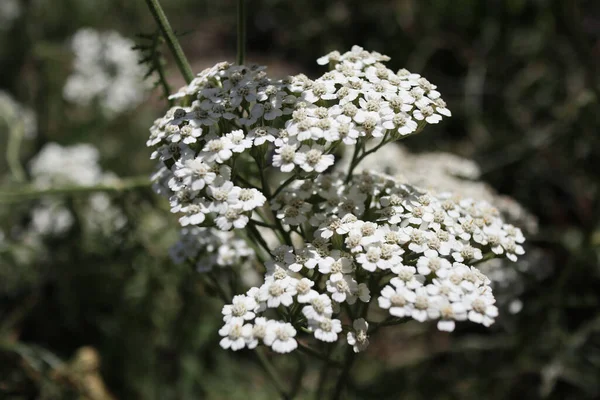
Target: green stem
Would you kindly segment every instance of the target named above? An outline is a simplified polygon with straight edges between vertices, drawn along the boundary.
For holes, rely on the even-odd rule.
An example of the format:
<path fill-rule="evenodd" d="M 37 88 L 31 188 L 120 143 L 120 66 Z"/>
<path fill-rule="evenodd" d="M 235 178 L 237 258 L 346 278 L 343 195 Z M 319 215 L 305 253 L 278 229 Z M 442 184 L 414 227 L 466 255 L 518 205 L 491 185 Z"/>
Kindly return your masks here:
<path fill-rule="evenodd" d="M 341 397 L 345 386 L 348 385 L 349 375 L 353 364 L 356 358 L 356 354 L 354 351 L 353 346 L 347 345 L 345 355 L 343 361 L 343 369 L 339 376 L 333 393 L 332 400 L 339 400 Z M 359 303 L 357 306 L 357 316 L 360 318 L 366 318 L 367 316 L 369 303 Z M 376 282 L 375 276 L 371 276 L 369 283 L 370 290 L 372 289 Z M 352 311 L 349 307 L 348 312 Z M 354 318 L 351 314 L 351 318 L 354 319 Z"/>
<path fill-rule="evenodd" d="M 235 234 L 241 239 L 245 241 L 252 249 L 256 255 L 258 264 L 263 266 L 267 259 L 264 255 L 261 249 L 253 239 L 243 232 L 245 230 L 234 230 Z"/>
<path fill-rule="evenodd" d="M 280 230 L 278 226 L 269 224 L 269 219 L 267 219 L 265 215 L 262 213 L 260 209 L 256 209 L 254 210 L 266 226 L 267 224 L 270 229 L 272 229 L 278 238 L 280 242 L 284 242 L 285 240 L 284 236 L 286 236 Z M 273 221 L 275 221 L 276 217 L 276 216 L 272 214 L 272 210 L 269 209 L 273 217 Z"/>
<path fill-rule="evenodd" d="M 317 388 L 315 400 L 319 400 L 324 398 L 325 389 L 327 384 L 327 380 L 329 373 L 331 363 L 330 359 L 332 351 L 333 351 L 334 345 L 329 345 L 327 348 L 327 353 L 324 357 L 324 362 L 321 370 L 319 375 L 319 379 Z"/>
<path fill-rule="evenodd" d="M 351 307 L 348 303 L 344 303 L 345 309 L 347 313 L 351 320 L 354 320 L 355 318 L 354 314 Z"/>
<path fill-rule="evenodd" d="M 347 382 L 349 373 L 355 359 L 355 354 L 352 346 L 348 346 L 346 352 L 344 359 L 344 367 L 339 377 L 335 387 L 333 395 L 331 399 L 334 400 L 338 400 L 341 398 L 342 392 Z"/>
<path fill-rule="evenodd" d="M 277 197 L 278 194 L 286 187 L 291 183 L 297 179 L 297 177 L 296 175 L 292 175 L 279 186 L 274 193 L 272 197 L 273 198 Z"/>
<path fill-rule="evenodd" d="M 30 199 L 36 199 L 45 196 L 74 195 L 87 194 L 97 192 L 122 192 L 139 188 L 143 188 L 150 187 L 151 183 L 147 175 L 143 176 L 119 179 L 118 181 L 89 186 L 67 186 L 45 189 L 39 189 L 31 186 L 26 188 L 13 191 L 0 191 L 0 204 L 18 202 Z"/>
<path fill-rule="evenodd" d="M 26 174 L 20 162 L 20 149 L 24 133 L 24 127 L 22 121 L 16 120 L 16 119 L 10 122 L 6 120 L 6 125 L 9 131 L 8 141 L 6 151 L 6 158 L 7 162 L 15 181 L 22 183 L 26 181 Z"/>
<path fill-rule="evenodd" d="M 245 60 L 246 46 L 246 0 L 238 0 L 237 7 L 237 54 L 236 61 L 238 65 L 243 65 Z"/>
<path fill-rule="evenodd" d="M 273 198 L 271 194 L 270 187 L 267 181 L 266 174 L 265 174 L 262 160 L 258 159 L 256 160 L 260 170 L 260 174 L 261 186 L 262 192 L 269 201 Z"/>
<path fill-rule="evenodd" d="M 388 326 L 392 326 L 402 324 L 407 322 L 407 319 L 403 318 L 399 318 L 391 317 L 379 323 L 373 322 L 369 322 L 370 327 L 367 334 L 371 335 L 378 331 L 380 328 Z"/>
<path fill-rule="evenodd" d="M 356 164 L 355 163 L 358 157 L 358 155 L 362 146 L 362 143 L 357 143 L 355 146 L 353 155 L 350 164 L 347 176 L 345 180 L 345 183 L 347 183 L 351 180 L 352 174 Z"/>
<path fill-rule="evenodd" d="M 255 157 L 255 161 L 256 161 L 259 168 L 260 177 L 261 183 L 261 190 L 269 202 L 275 196 L 271 194 L 271 190 L 269 185 L 267 179 L 265 172 L 265 162 L 263 158 Z M 287 245 L 292 246 L 291 238 L 289 232 L 285 231 L 281 222 L 276 215 L 274 211 L 269 208 L 273 216 L 274 222 L 277 228 L 281 233 Z"/>
<path fill-rule="evenodd" d="M 484 256 L 479 260 L 474 260 L 468 263 L 470 266 L 474 266 L 490 260 L 499 256 L 490 251 L 482 255 Z"/>
<path fill-rule="evenodd" d="M 298 342 L 298 350 L 310 356 L 325 362 L 329 365 L 327 366 L 333 366 L 337 368 L 342 368 L 342 365 L 336 361 L 335 360 L 331 360 L 327 355 L 323 354 L 320 353 L 312 348 L 305 345 L 300 342 Z"/>
<path fill-rule="evenodd" d="M 356 145 L 348 173 L 348 175 L 346 178 L 345 183 L 348 183 L 352 177 L 353 171 L 364 158 L 369 155 L 375 152 L 385 145 L 395 140 L 394 139 L 390 139 L 386 133 L 379 144 L 373 148 L 368 151 L 364 150 L 364 142 L 362 146 Z M 361 148 L 363 148 L 362 154 L 358 155 Z"/>
<path fill-rule="evenodd" d="M 260 188 L 259 188 L 251 183 L 247 180 L 239 175 L 235 176 L 235 178 L 241 182 L 246 188 L 252 188 L 260 191 Z M 232 174 L 233 176 L 233 173 Z"/>
<path fill-rule="evenodd" d="M 281 379 L 278 375 L 275 369 L 266 356 L 261 348 L 254 349 L 258 360 L 262 367 L 265 371 L 273 384 L 283 399 L 291 399 L 287 392 Z"/>
<path fill-rule="evenodd" d="M 253 219 L 251 219 L 248 221 L 254 225 L 266 228 L 268 228 L 275 231 L 276 229 L 277 231 L 277 227 L 274 226 L 259 220 Z"/>
<path fill-rule="evenodd" d="M 272 210 L 274 220 L 276 225 L 278 229 L 281 233 L 283 237 L 286 244 L 287 245 L 293 247 L 293 241 L 292 243 L 290 232 L 286 231 L 283 226 L 281 222 L 277 217 L 273 211 Z"/>
<path fill-rule="evenodd" d="M 367 156 L 373 153 L 378 150 L 382 147 L 388 143 L 392 142 L 391 141 L 386 139 L 386 136 L 382 141 L 382 142 L 372 149 L 364 152 L 361 156 L 359 160 L 357 160 L 356 164 L 357 166 L 359 162 Z"/>
<path fill-rule="evenodd" d="M 357 153 L 355 149 L 355 151 L 346 182 L 347 183 L 349 182 L 352 176 L 353 171 L 364 158 L 371 154 L 375 152 L 385 145 L 391 142 L 388 138 L 387 133 L 382 139 L 382 140 L 378 145 L 371 149 L 367 151 L 363 149 L 363 151 L 361 155 L 357 157 Z"/>
<path fill-rule="evenodd" d="M 269 247 L 262 236 L 253 223 L 253 220 L 250 220 L 246 226 L 247 227 L 251 237 L 255 239 L 269 255 L 271 255 L 271 251 L 270 251 Z"/>
<path fill-rule="evenodd" d="M 181 73 L 188 84 L 193 80 L 193 75 L 192 70 L 169 22 L 160 4 L 159 0 L 146 0 L 148 7 L 165 38 L 166 42 L 174 57 L 177 65 Z"/>
<path fill-rule="evenodd" d="M 210 271 L 210 272 L 206 274 L 209 278 L 209 279 L 212 283 L 215 289 L 221 298 L 224 303 L 227 304 L 230 302 L 230 298 L 219 282 L 219 279 L 214 275 L 214 271 Z"/>
<path fill-rule="evenodd" d="M 299 353 L 295 353 L 296 355 L 298 366 L 290 394 L 290 398 L 295 398 L 299 392 L 302 387 L 302 381 L 307 370 L 307 366 L 305 361 Z"/>

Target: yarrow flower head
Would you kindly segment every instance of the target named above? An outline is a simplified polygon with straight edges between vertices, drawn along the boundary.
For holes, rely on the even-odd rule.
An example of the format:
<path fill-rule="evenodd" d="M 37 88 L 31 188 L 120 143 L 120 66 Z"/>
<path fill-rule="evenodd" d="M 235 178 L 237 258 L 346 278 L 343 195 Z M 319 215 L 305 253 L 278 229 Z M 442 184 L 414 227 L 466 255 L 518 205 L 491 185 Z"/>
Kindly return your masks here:
<path fill-rule="evenodd" d="M 402 183 L 389 176 L 366 172 L 353 176 L 348 184 L 344 183 L 344 174 L 336 173 L 314 180 L 298 180 L 281 191 L 271 202 L 293 204 L 308 191 L 312 206 L 304 222 L 291 222 L 287 224 L 292 231 L 301 225 L 306 233 L 310 225 L 312 234 L 304 239 L 312 243 L 317 251 L 311 252 L 286 246 L 274 249 L 273 253 L 295 254 L 275 262 L 279 269 L 275 279 L 266 276 L 264 284 L 253 289 L 264 293 L 264 306 L 256 315 L 276 322 L 283 306 L 285 316 L 297 309 L 303 317 L 292 322 L 297 331 L 312 332 L 316 340 L 328 342 L 340 340 L 344 309 L 375 300 L 380 309 L 389 314 L 388 320 L 436 321 L 441 331 L 453 331 L 457 321 L 467 320 L 489 326 L 498 314 L 489 279 L 475 266 L 483 256 L 494 255 L 487 234 L 502 238 L 503 246 L 510 249 L 516 236 L 511 226 L 503 223 L 497 210 L 488 203 L 462 200 L 456 204 L 450 194 L 435 195 Z M 357 353 L 368 346 L 368 325 L 384 322 L 370 322 L 367 313 L 355 321 L 344 337 Z M 415 210 L 425 206 L 431 213 L 444 215 L 440 223 L 416 218 L 409 210 Z M 461 221 L 476 220 L 481 237 L 465 236 Z M 344 205 L 353 197 L 365 199 L 360 212 Z M 397 214 L 385 212 L 390 207 L 399 207 L 405 210 L 401 217 L 392 219 Z M 317 264 L 320 278 L 315 280 L 315 268 L 306 267 L 311 259 Z M 334 196 L 323 197 L 330 185 L 337 188 Z M 331 220 L 338 221 L 336 230 L 331 234 Z M 227 310 L 240 301 L 234 300 Z M 355 193 L 356 186 L 363 190 Z"/>
<path fill-rule="evenodd" d="M 335 162 L 334 151 L 338 146 L 372 141 L 382 144 L 419 131 L 427 123 L 437 123 L 442 117 L 418 118 L 440 98 L 433 84 L 402 71 L 395 73 L 382 64 L 390 58 L 355 47 L 350 52 L 332 58 L 334 69 L 314 82 L 302 75 L 275 81 L 268 77 L 264 66 L 237 66 L 227 63 L 221 63 L 200 73 L 190 84 L 170 98 L 185 99 L 182 106 L 175 106 L 153 125 L 147 145 L 155 148 L 152 158 L 162 161 L 159 171 L 155 176 L 159 192 L 168 195 L 174 212 L 194 215 L 192 224 L 214 224 L 224 230 L 245 228 L 253 211 L 266 203 L 265 188 L 249 186 L 242 175 L 235 170 L 249 161 L 256 161 L 258 169 L 271 168 L 300 177 L 307 177 L 326 172 Z M 298 221 L 307 206 L 300 203 L 283 211 L 286 221 Z M 182 225 L 190 224 L 190 218 L 181 218 Z"/>
<path fill-rule="evenodd" d="M 498 314 L 489 279 L 476 267 L 481 261 L 495 256 L 514 259 L 523 253 L 523 236 L 517 228 L 504 223 L 498 210 L 487 202 L 458 197 L 447 191 L 436 192 L 409 185 L 399 179 L 374 171 L 356 172 L 362 159 L 389 143 L 420 132 L 427 124 L 434 124 L 451 115 L 434 84 L 403 69 L 395 73 L 385 66 L 388 56 L 354 47 L 346 53 L 333 52 L 317 61 L 322 65 L 328 64 L 332 69 L 313 81 L 302 75 L 275 80 L 268 77 L 264 67 L 221 63 L 200 73 L 192 82 L 170 98 L 181 103 L 152 125 L 148 142 L 159 165 L 153 178 L 155 190 L 169 199 L 171 211 L 179 214 L 189 244 L 180 244 L 175 253 L 188 262 L 228 248 L 230 256 L 223 262 L 208 261 L 207 265 L 263 264 L 264 278 L 247 290 L 241 290 L 223 308 L 222 347 L 235 350 L 266 345 L 276 352 L 286 353 L 297 349 L 299 335 L 330 343 L 343 340 L 357 352 L 367 349 L 370 334 L 379 326 L 406 321 L 435 321 L 439 330 L 452 331 L 456 321 L 468 320 L 488 326 Z M 350 145 L 354 155 L 343 170 L 335 168 L 336 155 Z M 245 239 L 252 244 L 252 251 L 240 244 L 238 252 L 232 242 Z"/>

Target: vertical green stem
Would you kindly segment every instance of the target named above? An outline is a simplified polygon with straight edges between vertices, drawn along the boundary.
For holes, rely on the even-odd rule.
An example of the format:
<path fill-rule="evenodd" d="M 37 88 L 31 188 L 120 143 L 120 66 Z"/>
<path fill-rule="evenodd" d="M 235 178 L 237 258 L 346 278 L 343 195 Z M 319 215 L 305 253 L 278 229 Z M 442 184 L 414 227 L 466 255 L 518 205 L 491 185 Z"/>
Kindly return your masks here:
<path fill-rule="evenodd" d="M 246 46 L 246 0 L 238 0 L 237 13 L 237 54 L 236 61 L 238 65 L 243 65 L 245 60 Z"/>
<path fill-rule="evenodd" d="M 271 190 L 265 172 L 265 162 L 264 158 L 259 157 L 255 157 L 260 173 L 261 185 L 261 189 L 263 193 L 266 197 L 269 202 L 275 197 L 271 195 Z M 292 242 L 291 237 L 289 232 L 285 231 L 280 221 L 272 210 L 270 210 L 272 213 L 274 222 L 277 228 L 280 232 L 284 239 L 287 245 L 292 246 Z"/>
<path fill-rule="evenodd" d="M 276 388 L 283 400 L 284 399 L 291 399 L 287 392 L 283 383 L 276 370 L 270 362 L 266 356 L 261 348 L 256 348 L 255 352 L 257 359 L 267 374 L 273 384 Z"/>
<path fill-rule="evenodd" d="M 22 183 L 26 181 L 26 175 L 20 161 L 20 149 L 24 133 L 24 126 L 23 122 L 15 118 L 10 121 L 6 121 L 6 126 L 9 132 L 8 141 L 6 151 L 6 159 L 15 181 Z"/>
<path fill-rule="evenodd" d="M 337 400 L 341 399 L 341 396 L 348 379 L 350 371 L 355 359 L 355 354 L 353 350 L 353 347 L 348 345 L 345 356 L 344 361 L 344 366 L 336 384 L 333 395 L 331 399 L 333 400 Z"/>
<path fill-rule="evenodd" d="M 352 177 L 353 171 L 356 165 L 356 161 L 358 158 L 360 151 L 362 147 L 362 142 L 357 142 L 355 146 L 352 158 L 350 164 L 348 172 L 344 183 L 346 183 L 346 184 L 350 181 Z"/>
<path fill-rule="evenodd" d="M 327 384 L 331 361 L 331 355 L 335 346 L 330 344 L 327 348 L 325 355 L 325 359 L 320 372 L 318 384 L 317 388 L 315 400 L 319 400 L 324 398 L 325 389 Z"/>
<path fill-rule="evenodd" d="M 249 221 L 247 225 L 246 226 L 250 234 L 251 238 L 252 238 L 261 245 L 268 255 L 272 255 L 268 245 L 260 233 L 254 225 L 252 221 Z"/>
<path fill-rule="evenodd" d="M 212 271 L 204 275 L 209 276 L 209 280 L 213 283 L 215 289 L 221 298 L 222 301 L 226 304 L 228 304 L 230 298 L 227 294 L 226 292 L 221 285 L 218 278 L 215 276 L 213 271 Z"/>
<path fill-rule="evenodd" d="M 194 77 L 191 68 L 168 20 L 160 4 L 159 0 L 146 0 L 147 5 L 160 29 L 164 36 L 168 46 L 172 53 L 179 69 L 187 83 L 190 83 Z"/>
<path fill-rule="evenodd" d="M 302 381 L 305 374 L 307 370 L 307 366 L 305 361 L 300 353 L 296 352 L 296 357 L 298 365 L 298 368 L 296 372 L 296 376 L 295 376 L 290 394 L 290 398 L 295 398 L 302 388 Z"/>

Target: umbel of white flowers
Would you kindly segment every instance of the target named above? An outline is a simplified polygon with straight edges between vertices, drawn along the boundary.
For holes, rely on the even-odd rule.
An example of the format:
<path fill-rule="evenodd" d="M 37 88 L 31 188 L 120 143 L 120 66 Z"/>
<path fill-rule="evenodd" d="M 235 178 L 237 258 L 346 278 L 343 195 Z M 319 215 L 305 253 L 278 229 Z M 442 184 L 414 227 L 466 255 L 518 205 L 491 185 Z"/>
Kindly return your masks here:
<path fill-rule="evenodd" d="M 420 76 L 401 69 L 396 74 L 382 64 L 390 58 L 355 47 L 345 54 L 334 52 L 318 60 L 319 64 L 330 64 L 331 70 L 315 81 L 301 75 L 278 81 L 268 79 L 264 67 L 220 64 L 201 73 L 190 84 L 171 97 L 182 102 L 154 123 L 147 145 L 155 149 L 151 157 L 161 162 L 154 178 L 156 191 L 169 198 L 172 212 L 178 213 L 187 239 L 201 236 L 205 239 L 180 242 L 176 252 L 180 259 L 201 260 L 199 267 L 228 266 L 254 257 L 266 268 L 263 283 L 235 297 L 223 308 L 222 347 L 234 350 L 264 344 L 283 354 L 298 347 L 296 336 L 301 331 L 323 342 L 334 342 L 344 338 L 356 352 L 366 349 L 369 335 L 380 323 L 390 324 L 412 319 L 419 321 L 436 320 L 439 330 L 452 331 L 456 321 L 469 320 L 489 327 L 498 313 L 488 278 L 473 265 L 496 256 L 514 260 L 523 252 L 524 237 L 519 229 L 504 223 L 492 205 L 443 192 L 433 194 L 374 172 L 352 173 L 363 158 L 386 144 L 421 131 L 427 123 L 437 123 L 450 113 L 435 86 Z M 253 235 L 255 253 L 242 245 L 239 256 L 229 242 L 242 227 Z M 347 172 L 332 172 L 335 156 L 349 145 L 355 150 Z M 271 232 L 277 243 L 266 244 L 255 227 Z M 282 183 L 275 188 L 270 188 L 266 173 L 277 173 Z M 210 251 L 223 257 L 205 257 Z"/>

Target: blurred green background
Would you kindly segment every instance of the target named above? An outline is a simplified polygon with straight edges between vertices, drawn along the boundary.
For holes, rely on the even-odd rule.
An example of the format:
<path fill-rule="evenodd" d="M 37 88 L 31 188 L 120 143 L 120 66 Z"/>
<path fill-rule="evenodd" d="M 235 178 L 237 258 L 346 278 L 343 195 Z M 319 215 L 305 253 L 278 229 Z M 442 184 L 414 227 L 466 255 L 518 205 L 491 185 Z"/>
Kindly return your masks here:
<path fill-rule="evenodd" d="M 500 289 L 499 295 L 518 296 L 524 307 L 518 312 L 509 312 L 510 301 L 500 308 L 502 316 L 490 330 L 464 324 L 452 335 L 438 333 L 433 326 L 411 324 L 386 331 L 358 361 L 350 385 L 355 399 L 505 399 L 509 398 L 600 399 L 600 26 L 600 2 L 591 0 L 422 0 L 320 1 L 255 0 L 248 3 L 248 61 L 266 65 L 276 77 L 302 72 L 314 78 L 323 72 L 315 58 L 334 50 L 346 51 L 354 44 L 389 55 L 391 69 L 406 68 L 436 83 L 454 116 L 403 143 L 414 152 L 445 151 L 476 160 L 482 171 L 482 179 L 529 210 L 539 220 L 539 232 L 528 236 L 529 264 L 513 287 Z M 218 348 L 221 304 L 207 294 L 198 273 L 169 260 L 168 248 L 177 238 L 177 220 L 148 186 L 108 193 L 110 200 L 126 217 L 126 224 L 107 233 L 91 229 L 79 218 L 90 193 L 62 196 L 61 201 L 78 218 L 64 235 L 31 239 L 27 231 L 37 198 L 0 203 L 0 328 L 0 399 L 270 399 L 278 397 L 249 353 L 232 354 Z M 50 141 L 65 145 L 86 142 L 99 148 L 101 167 L 122 177 L 150 176 L 154 164 L 145 145 L 151 123 L 168 108 L 159 87 L 140 105 L 109 119 L 94 105 L 77 107 L 63 98 L 63 87 L 74 66 L 70 38 L 81 28 L 90 27 L 100 31 L 114 30 L 144 46 L 149 43 L 136 35 L 156 33 L 155 23 L 142 0 L 0 0 L 0 89 L 34 113 L 36 135 L 23 139 L 18 156 L 24 166 Z M 223 60 L 235 60 L 235 1 L 165 0 L 163 5 L 195 72 Z M 0 157 L 0 192 L 18 191 L 24 187 L 10 175 L 9 163 Z M 173 91 L 184 84 L 164 45 L 167 78 Z M 293 355 L 274 360 L 285 374 L 296 366 Z M 10 125 L 0 125 L 0 150 L 8 150 Z M 308 371 L 306 388 L 316 385 L 318 370 Z M 8 2 L 17 4 L 18 12 L 11 11 Z"/>

